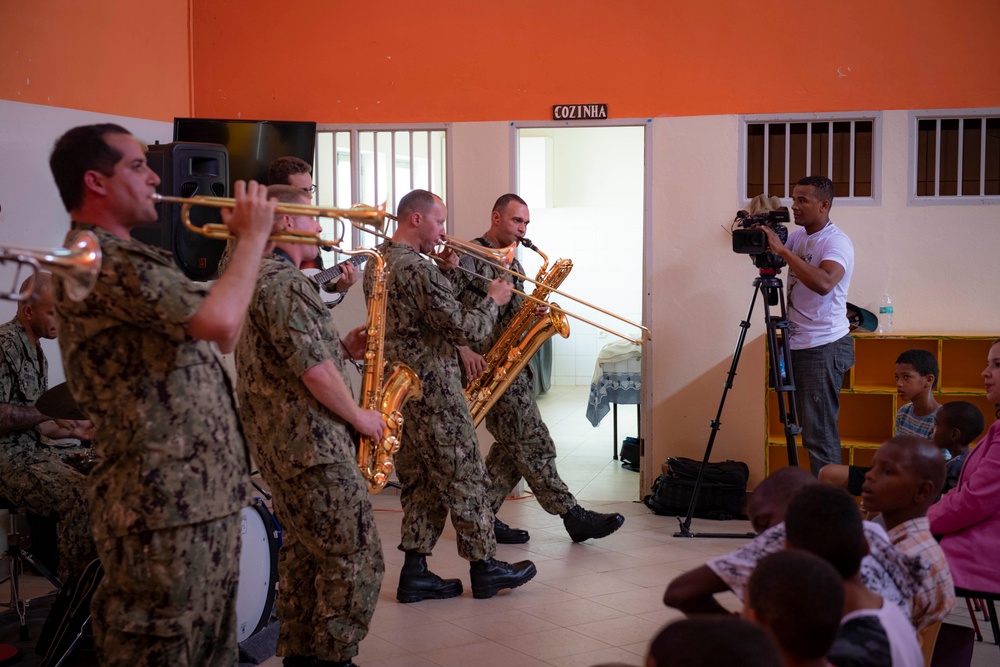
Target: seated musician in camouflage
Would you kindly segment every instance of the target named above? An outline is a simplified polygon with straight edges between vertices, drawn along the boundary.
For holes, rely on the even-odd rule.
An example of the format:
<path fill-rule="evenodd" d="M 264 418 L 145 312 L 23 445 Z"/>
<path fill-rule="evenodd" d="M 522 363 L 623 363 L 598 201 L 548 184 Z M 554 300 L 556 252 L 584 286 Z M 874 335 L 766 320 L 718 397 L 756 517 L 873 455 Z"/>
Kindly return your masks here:
<path fill-rule="evenodd" d="M 241 240 L 225 273 L 209 287 L 187 280 L 167 253 L 130 238 L 131 228 L 158 220 L 151 196 L 161 179 L 148 167 L 142 145 L 121 126 L 106 124 L 73 128 L 58 140 L 49 161 L 60 195 L 73 221 L 68 241 L 81 229 L 92 229 L 100 242 L 103 259 L 96 285 L 83 302 L 70 301 L 57 277 L 55 292 L 62 355 L 70 392 L 95 426 L 95 447 L 102 460 L 89 475 L 87 485 L 93 532 L 104 574 L 90 605 L 99 663 L 104 667 L 232 667 L 238 660 L 235 600 L 239 575 L 240 511 L 250 498 L 249 460 L 227 374 L 217 351 L 230 352 L 238 340 L 273 220 L 275 206 L 258 183 L 235 182 L 235 208 L 223 212 L 223 220 Z"/>
<path fill-rule="evenodd" d="M 562 517 L 566 530 L 574 542 L 608 536 L 624 524 L 622 514 L 602 514 L 582 508 L 559 475 L 555 465 L 556 448 L 535 401 L 530 367 L 525 367 L 484 417 L 487 429 L 495 439 L 485 462 L 492 482 L 489 494 L 490 503 L 495 515 L 521 478 L 525 479 L 538 502 L 545 511 Z M 472 242 L 490 248 L 504 248 L 524 237 L 531 218 L 525 201 L 515 194 L 505 194 L 497 200 L 492 211 L 489 231 Z M 504 329 L 528 300 L 515 293 L 508 304 L 500 308 L 497 325 L 490 336 L 474 346 L 459 348 L 466 378 L 473 381 L 487 369 L 484 356 L 502 335 Z M 461 259 L 461 267 L 472 273 L 459 269 L 450 276 L 458 298 L 467 305 L 481 298 L 485 280 L 507 275 L 485 260 L 466 255 Z M 495 534 L 498 543 L 519 544 L 529 541 L 528 531 L 511 527 L 495 518 Z M 523 275 L 525 270 L 516 258 L 510 268 Z M 534 313 L 539 317 L 546 316 L 548 308 L 539 304 Z M 524 280 L 514 277 L 515 288 L 524 292 Z"/>
<path fill-rule="evenodd" d="M 31 296 L 19 303 L 15 318 L 0 326 L 0 495 L 34 513 L 57 519 L 58 576 L 64 583 L 74 581 L 96 556 L 85 495 L 85 476 L 61 460 L 56 451 L 40 444 L 39 434 L 53 439 L 70 438 L 90 439 L 93 428 L 89 421 L 53 420 L 33 406 L 48 387 L 48 364 L 39 340 L 57 338 L 51 274 L 42 271 L 21 285 L 21 292 L 31 288 Z M 34 554 L 44 560 L 44 554 Z"/>
<path fill-rule="evenodd" d="M 340 338 L 316 285 L 299 270 L 303 262 L 319 253 L 315 245 L 280 244 L 262 261 L 248 320 L 236 352 L 239 402 L 248 443 L 273 496 L 275 512 L 285 531 L 279 558 L 280 593 L 276 606 L 281 625 L 277 649 L 287 666 L 349 667 L 369 629 L 384 572 L 382 550 L 365 481 L 359 469 L 349 428 L 379 441 L 386 426 L 379 411 L 362 409 L 354 399 L 344 369 Z M 278 228 L 319 233 L 320 225 L 313 217 L 278 215 Z M 267 193 L 281 203 L 308 204 L 308 195 L 289 185 L 271 185 Z M 364 357 L 363 327 L 352 331 L 343 343 L 351 356 Z"/>
<path fill-rule="evenodd" d="M 493 531 L 493 512 L 487 500 L 489 482 L 472 421 L 463 395 L 456 346 L 472 344 L 486 338 L 495 323 L 497 308 L 510 300 L 510 285 L 501 280 L 491 282 L 485 295 L 474 306 L 464 307 L 453 297 L 453 287 L 438 266 L 419 253 L 430 253 L 443 237 L 447 210 L 442 200 L 426 190 L 416 190 L 402 197 L 397 210 L 398 226 L 391 240 L 381 246 L 387 272 L 384 358 L 390 362 L 397 360 L 409 365 L 422 382 L 423 397 L 409 400 L 402 409 L 404 422 L 401 448 L 395 458 L 403 509 L 401 550 L 406 553 L 396 597 L 402 602 L 449 598 L 462 594 L 462 582 L 457 579 L 444 580 L 428 570 L 426 559 L 439 539 L 449 512 L 457 534 L 459 556 L 471 561 L 470 578 L 474 598 L 489 598 L 503 589 L 520 586 L 536 575 L 535 565 L 529 561 L 510 564 L 494 559 L 496 543 Z M 446 252 L 444 262 L 454 271 L 458 257 Z M 373 280 L 366 270 L 365 293 L 370 298 Z"/>

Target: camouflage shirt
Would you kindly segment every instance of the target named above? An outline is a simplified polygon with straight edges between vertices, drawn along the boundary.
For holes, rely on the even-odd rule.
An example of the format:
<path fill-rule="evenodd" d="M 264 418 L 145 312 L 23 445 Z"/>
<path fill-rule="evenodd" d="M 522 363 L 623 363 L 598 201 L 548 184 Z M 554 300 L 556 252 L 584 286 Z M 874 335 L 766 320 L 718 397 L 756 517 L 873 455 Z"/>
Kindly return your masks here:
<path fill-rule="evenodd" d="M 318 401 L 301 380 L 301 374 L 325 360 L 332 360 L 349 388 L 350 383 L 345 373 L 338 334 L 328 309 L 320 297 L 317 285 L 284 257 L 276 254 L 262 261 L 247 323 L 237 348 L 237 387 L 243 421 L 254 456 L 266 479 L 289 479 L 313 466 L 353 459 L 353 447 L 347 423 Z"/>
<path fill-rule="evenodd" d="M 24 406 L 33 406 L 47 388 L 47 362 L 40 345 L 32 345 L 22 323 L 16 318 L 0 326 L 0 403 Z M 0 455 L 9 460 L 25 461 L 34 454 L 39 441 L 37 431 L 33 428 L 10 432 L 0 435 Z"/>
<path fill-rule="evenodd" d="M 474 276 L 461 269 L 455 269 L 449 277 L 455 289 L 455 296 L 468 308 L 483 298 L 488 288 L 488 281 L 481 277 Z M 508 304 L 499 308 L 498 320 L 490 335 L 480 343 L 470 347 L 476 352 L 485 355 L 497 342 L 509 322 L 517 313 L 525 300 L 521 294 L 513 294 Z M 491 280 L 498 277 L 513 281 L 513 288 L 524 292 L 524 281 L 498 269 L 487 261 L 466 254 L 461 257 L 460 267 Z M 489 248 L 497 248 L 486 236 L 473 239 L 473 243 Z M 518 260 L 514 259 L 509 268 L 513 271 L 524 275 L 524 269 Z"/>
<path fill-rule="evenodd" d="M 433 411 L 465 406 L 456 345 L 473 345 L 485 339 L 492 331 L 499 307 L 491 298 L 480 297 L 474 305 L 465 308 L 454 296 L 454 286 L 434 264 L 408 245 L 388 241 L 380 248 L 388 271 L 384 358 L 391 362 L 397 360 L 408 364 L 422 381 L 423 398 L 409 400 L 406 408 Z M 366 269 L 364 286 L 366 298 L 370 297 L 374 274 Z M 458 268 L 450 273 L 461 273 Z"/>
<path fill-rule="evenodd" d="M 100 228 L 76 223 L 66 239 L 69 244 L 78 229 L 92 229 L 100 242 L 103 258 L 97 285 L 82 303 L 67 299 L 59 277 L 54 280 L 61 351 L 70 391 L 96 428 L 94 443 L 100 462 L 88 477 L 88 496 L 96 540 L 147 531 L 196 524 L 236 513 L 247 502 L 249 486 L 248 458 L 228 377 L 212 343 L 189 337 L 184 328 L 204 300 L 207 288 L 187 280 L 165 252 L 131 239 L 122 239 Z"/>

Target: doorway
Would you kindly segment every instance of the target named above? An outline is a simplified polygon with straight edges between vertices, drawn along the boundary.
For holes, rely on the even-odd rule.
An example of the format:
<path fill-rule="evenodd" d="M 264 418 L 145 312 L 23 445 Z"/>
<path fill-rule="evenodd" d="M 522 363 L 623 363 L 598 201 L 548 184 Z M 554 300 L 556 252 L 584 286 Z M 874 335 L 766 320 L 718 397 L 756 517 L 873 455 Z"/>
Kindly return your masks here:
<path fill-rule="evenodd" d="M 526 236 L 548 256 L 550 264 L 559 258 L 570 258 L 574 268 L 559 289 L 630 320 L 641 323 L 643 304 L 644 222 L 646 206 L 646 127 L 639 122 L 629 125 L 575 127 L 557 126 L 520 126 L 515 128 L 517 193 L 530 205 L 531 221 Z M 612 414 L 607 415 L 596 429 L 585 418 L 599 353 L 607 345 L 621 338 L 572 317 L 569 338 L 552 337 L 550 395 L 540 398 L 540 406 L 560 448 L 560 456 L 582 456 L 593 462 L 612 460 Z M 555 295 L 551 301 L 609 328 L 635 337 L 636 330 L 605 314 Z M 618 441 L 627 436 L 638 436 L 638 405 L 621 405 L 618 411 Z M 533 276 L 543 261 L 536 254 L 522 250 L 520 255 L 528 276 Z M 636 485 L 627 485 L 632 496 Z"/>

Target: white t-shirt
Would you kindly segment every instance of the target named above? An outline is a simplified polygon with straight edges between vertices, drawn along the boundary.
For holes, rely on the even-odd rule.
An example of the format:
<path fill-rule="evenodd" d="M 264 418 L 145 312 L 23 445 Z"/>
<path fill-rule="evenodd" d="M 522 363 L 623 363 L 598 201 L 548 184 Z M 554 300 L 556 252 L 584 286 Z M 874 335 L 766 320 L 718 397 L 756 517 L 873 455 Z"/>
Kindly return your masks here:
<path fill-rule="evenodd" d="M 789 235 L 786 247 L 811 266 L 818 267 L 822 261 L 833 260 L 845 268 L 845 274 L 835 287 L 826 295 L 820 295 L 802 284 L 793 271 L 789 271 L 787 306 L 789 325 L 789 345 L 792 350 L 809 349 L 833 342 L 848 334 L 850 329 L 846 313 L 846 300 L 854 265 L 853 245 L 848 236 L 831 222 L 822 229 L 810 236 L 803 227 L 796 228 Z"/>

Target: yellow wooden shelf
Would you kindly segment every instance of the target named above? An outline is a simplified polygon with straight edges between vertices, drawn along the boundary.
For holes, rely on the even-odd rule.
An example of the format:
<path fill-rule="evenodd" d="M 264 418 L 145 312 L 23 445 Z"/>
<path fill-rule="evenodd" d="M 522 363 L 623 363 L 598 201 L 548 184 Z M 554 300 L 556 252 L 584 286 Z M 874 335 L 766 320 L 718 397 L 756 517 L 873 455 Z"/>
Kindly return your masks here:
<path fill-rule="evenodd" d="M 988 427 L 996 419 L 995 406 L 986 399 L 981 372 L 985 368 L 988 351 L 997 336 L 984 334 L 895 334 L 887 336 L 868 334 L 852 334 L 856 359 L 855 364 L 845 376 L 842 390 L 839 423 L 843 462 L 855 465 L 869 465 L 877 447 L 893 435 L 896 412 L 903 403 L 898 396 L 893 378 L 895 361 L 902 352 L 916 348 L 928 350 L 937 356 L 940 370 L 935 397 L 940 403 L 963 400 L 973 403 L 983 412 Z M 788 465 L 783 425 L 780 421 L 777 406 L 777 394 L 769 387 L 767 393 L 765 463 L 767 472 Z M 799 465 L 809 469 L 808 458 L 800 442 L 798 449 Z M 770 373 L 767 360 L 765 366 L 765 384 Z"/>

